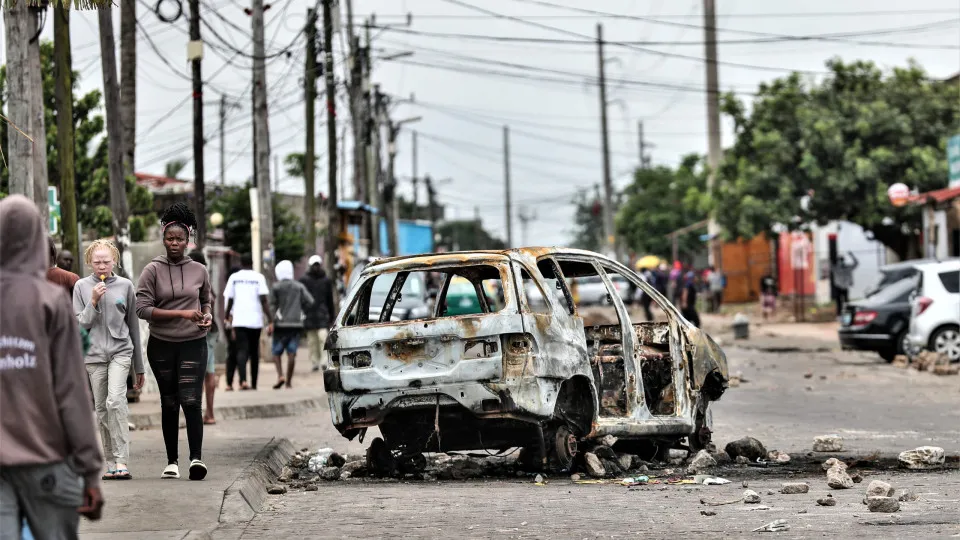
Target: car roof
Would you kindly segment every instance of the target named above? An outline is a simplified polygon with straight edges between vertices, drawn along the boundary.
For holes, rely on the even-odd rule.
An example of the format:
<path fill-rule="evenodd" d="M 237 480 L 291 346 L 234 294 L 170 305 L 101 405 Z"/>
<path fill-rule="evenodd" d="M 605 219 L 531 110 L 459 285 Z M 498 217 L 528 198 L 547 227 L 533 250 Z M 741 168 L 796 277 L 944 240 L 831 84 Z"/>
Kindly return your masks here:
<path fill-rule="evenodd" d="M 889 272 L 908 269 L 911 268 L 926 264 L 940 262 L 936 259 L 927 258 L 923 259 L 917 259 L 902 261 L 885 265 L 880 268 L 880 272 Z"/>
<path fill-rule="evenodd" d="M 928 264 L 917 265 L 918 270 L 925 272 L 931 271 L 939 273 L 945 271 L 960 270 L 960 259 L 953 259 L 948 261 L 928 263 Z"/>
<path fill-rule="evenodd" d="M 517 260 L 530 259 L 534 260 L 547 255 L 569 255 L 582 256 L 599 259 L 612 263 L 617 262 L 601 254 L 581 249 L 554 247 L 523 247 L 505 250 L 481 250 L 418 254 L 377 259 L 369 264 L 364 269 L 364 273 L 373 272 L 397 271 L 412 267 L 480 264 L 513 259 Z"/>

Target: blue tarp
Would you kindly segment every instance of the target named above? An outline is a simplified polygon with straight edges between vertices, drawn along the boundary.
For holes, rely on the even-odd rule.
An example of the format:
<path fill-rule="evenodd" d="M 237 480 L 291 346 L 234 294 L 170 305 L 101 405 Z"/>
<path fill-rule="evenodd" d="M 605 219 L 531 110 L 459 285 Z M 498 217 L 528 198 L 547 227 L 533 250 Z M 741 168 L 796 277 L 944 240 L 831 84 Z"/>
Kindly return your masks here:
<path fill-rule="evenodd" d="M 424 253 L 430 253 L 434 251 L 433 232 L 429 222 L 400 220 L 398 224 L 398 229 L 399 255 L 410 255 Z M 388 249 L 388 242 L 386 221 L 380 220 L 380 238 L 381 252 L 386 256 L 393 256 Z M 348 231 L 354 238 L 354 251 L 359 253 L 360 243 L 360 227 L 356 225 L 349 225 Z"/>

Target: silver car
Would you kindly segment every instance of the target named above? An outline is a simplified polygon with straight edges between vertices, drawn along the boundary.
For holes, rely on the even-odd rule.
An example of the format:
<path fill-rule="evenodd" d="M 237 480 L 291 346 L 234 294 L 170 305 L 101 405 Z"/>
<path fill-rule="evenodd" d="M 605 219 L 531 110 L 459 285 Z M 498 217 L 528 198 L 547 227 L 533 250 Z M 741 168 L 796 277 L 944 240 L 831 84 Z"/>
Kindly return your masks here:
<path fill-rule="evenodd" d="M 385 439 L 370 445 L 394 455 L 416 456 L 423 452 L 477 449 L 500 450 L 523 446 L 535 465 L 563 469 L 571 467 L 580 439 L 615 435 L 625 444 L 656 440 L 662 449 L 685 439 L 694 450 L 710 442 L 709 403 L 720 398 L 728 384 L 726 356 L 707 334 L 687 323 L 674 307 L 626 266 L 595 253 L 573 249 L 527 248 L 504 251 L 461 252 L 382 259 L 368 266 L 346 296 L 326 344 L 330 362 L 323 376 L 333 423 L 343 436 L 352 439 L 377 426 Z M 585 325 L 566 283 L 569 278 L 598 277 L 612 296 L 615 324 Z M 391 320 L 409 275 L 421 272 L 439 273 L 443 279 L 432 312 L 399 321 Z M 633 321 L 613 282 L 617 276 L 650 295 L 667 315 L 667 322 Z M 450 282 L 461 277 L 473 284 L 481 313 L 447 316 L 445 299 Z M 392 283 L 382 305 L 373 307 L 375 282 L 385 279 Z M 491 303 L 482 291 L 493 284 L 503 288 L 503 302 Z"/>

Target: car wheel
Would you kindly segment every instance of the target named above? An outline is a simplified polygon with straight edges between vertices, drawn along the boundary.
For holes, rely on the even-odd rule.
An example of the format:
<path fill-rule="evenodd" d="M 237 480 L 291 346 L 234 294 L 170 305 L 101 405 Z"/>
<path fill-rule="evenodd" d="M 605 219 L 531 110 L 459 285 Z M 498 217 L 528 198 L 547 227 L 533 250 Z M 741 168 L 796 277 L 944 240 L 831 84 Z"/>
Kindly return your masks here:
<path fill-rule="evenodd" d="M 695 432 L 688 437 L 688 443 L 691 453 L 695 453 L 705 449 L 709 449 L 712 442 L 712 429 L 713 423 L 712 412 L 708 405 L 705 410 L 701 411 L 698 405 L 695 420 Z"/>
<path fill-rule="evenodd" d="M 946 354 L 951 362 L 960 362 L 960 328 L 953 326 L 947 326 L 939 328 L 932 336 L 930 340 L 929 349 L 935 352 Z"/>
<path fill-rule="evenodd" d="M 575 459 L 578 453 L 578 439 L 571 427 L 565 424 L 562 424 L 554 429 L 550 430 L 546 433 L 546 443 L 548 447 L 548 461 L 552 469 L 559 471 L 568 471 L 572 468 Z"/>

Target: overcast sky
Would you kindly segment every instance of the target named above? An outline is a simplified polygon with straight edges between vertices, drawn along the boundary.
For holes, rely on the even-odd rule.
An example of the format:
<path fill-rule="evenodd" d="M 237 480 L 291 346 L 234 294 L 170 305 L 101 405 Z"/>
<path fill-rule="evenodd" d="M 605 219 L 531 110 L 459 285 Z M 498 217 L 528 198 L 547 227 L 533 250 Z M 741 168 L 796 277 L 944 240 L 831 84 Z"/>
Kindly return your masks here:
<path fill-rule="evenodd" d="M 517 212 L 524 207 L 537 218 L 530 223 L 526 244 L 563 245 L 570 238 L 573 193 L 603 183 L 596 51 L 596 24 L 602 21 L 605 41 L 656 44 L 606 45 L 612 173 L 617 187 L 626 185 L 638 160 L 637 124 L 642 119 L 654 164 L 675 165 L 685 153 L 706 153 L 702 0 L 609 0 L 586 3 L 575 0 L 354 0 L 355 22 L 376 13 L 376 23 L 399 28 L 373 31 L 376 57 L 412 50 L 413 57 L 375 61 L 373 79 L 387 93 L 401 98 L 414 94 L 418 105 L 400 104 L 391 111 L 395 121 L 421 115 L 421 122 L 405 126 L 398 140 L 397 170 L 401 194 L 411 195 L 412 158 L 410 129 L 419 131 L 419 173 L 438 179 L 438 201 L 448 206 L 450 218 L 468 218 L 478 211 L 487 229 L 504 238 L 502 125 L 510 125 L 513 196 Z M 872 60 L 887 70 L 915 58 L 933 77 L 944 78 L 960 71 L 960 6 L 956 0 L 810 0 L 804 1 L 722 0 L 717 5 L 721 89 L 747 93 L 792 69 L 821 73 L 828 58 Z M 138 17 L 153 45 L 138 31 L 137 171 L 161 174 L 167 160 L 191 157 L 190 67 L 185 58 L 188 24 L 184 16 L 171 25 L 163 22 L 140 0 Z M 218 36 L 204 26 L 202 33 L 208 43 L 203 65 L 205 92 L 206 180 L 219 182 L 218 100 L 223 92 L 240 106 L 227 114 L 226 183 L 239 184 L 251 176 L 252 160 L 250 25 L 242 0 L 202 0 L 201 11 Z M 301 32 L 309 0 L 276 1 L 266 13 L 267 53 L 290 52 L 268 60 L 271 146 L 279 157 L 304 150 L 303 66 L 304 48 Z M 74 69 L 81 71 L 80 89 L 100 88 L 102 77 L 95 12 L 74 12 L 72 33 Z M 846 39 L 884 42 L 883 46 L 827 41 L 755 42 L 759 36 L 736 31 L 795 35 L 894 31 L 881 35 L 862 35 Z M 326 193 L 326 116 L 322 98 L 317 107 L 318 188 Z M 530 43 L 468 39 L 461 34 L 533 38 L 562 41 Z M 582 7 L 630 16 L 616 19 L 550 7 L 542 3 Z M 350 119 L 341 93 L 338 100 L 338 133 L 343 133 Z M 342 47 L 345 26 L 335 45 L 338 84 L 343 82 Z M 302 193 L 302 185 L 281 172 L 280 191 Z M 526 23 L 497 18 L 456 4 L 461 3 L 524 19 Z M 514 244 L 524 242 L 519 221 L 514 219 Z M 176 12 L 175 1 L 167 0 L 160 9 L 165 13 Z M 730 123 L 724 120 L 724 146 L 731 142 Z M 351 164 L 348 158 L 344 177 L 348 196 Z M 52 19 L 44 30 L 44 37 L 52 40 Z M 341 16 L 346 20 L 346 0 L 341 0 Z M 404 26 L 407 12 L 412 13 L 412 26 Z M 182 177 L 193 176 L 191 161 Z M 889 43 L 931 46 L 905 48 Z M 119 29 L 119 10 L 114 11 L 115 24 Z"/>

